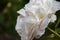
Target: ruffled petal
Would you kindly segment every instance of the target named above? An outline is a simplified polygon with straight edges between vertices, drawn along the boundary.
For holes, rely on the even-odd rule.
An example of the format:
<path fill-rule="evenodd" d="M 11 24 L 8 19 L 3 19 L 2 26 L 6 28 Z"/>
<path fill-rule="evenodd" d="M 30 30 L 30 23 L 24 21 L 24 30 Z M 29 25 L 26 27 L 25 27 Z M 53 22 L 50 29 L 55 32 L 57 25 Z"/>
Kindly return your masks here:
<path fill-rule="evenodd" d="M 19 35 L 21 36 L 22 30 L 21 23 L 22 21 L 21 20 L 22 16 L 18 16 L 16 26 L 15 28 Z"/>
<path fill-rule="evenodd" d="M 20 9 L 20 10 L 16 12 L 20 14 L 23 16 L 27 16 L 27 15 L 24 9 Z"/>
<path fill-rule="evenodd" d="M 44 30 L 48 25 L 50 21 L 50 18 L 48 16 L 44 17 L 44 18 L 40 24 L 40 30 Z"/>
<path fill-rule="evenodd" d="M 60 2 L 54 1 L 54 7 L 56 11 L 60 10 Z"/>
<path fill-rule="evenodd" d="M 57 20 L 56 15 L 52 15 L 51 20 L 51 22 L 55 22 Z"/>

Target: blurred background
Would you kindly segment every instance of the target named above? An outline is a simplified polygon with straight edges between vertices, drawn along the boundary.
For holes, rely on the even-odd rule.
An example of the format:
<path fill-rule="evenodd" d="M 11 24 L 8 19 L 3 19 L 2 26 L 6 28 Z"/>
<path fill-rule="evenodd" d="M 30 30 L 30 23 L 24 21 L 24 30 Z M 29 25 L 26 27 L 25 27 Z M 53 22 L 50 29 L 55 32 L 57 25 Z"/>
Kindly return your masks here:
<path fill-rule="evenodd" d="M 17 12 L 18 10 L 24 7 L 24 5 L 28 3 L 30 1 L 28 0 L 0 0 L 0 40 L 21 40 L 20 37 L 16 31 L 15 28 L 17 16 L 19 15 Z M 46 28 L 46 32 L 45 33 L 41 38 L 37 39 L 34 38 L 34 40 L 60 40 L 60 10 L 56 12 L 57 19 L 55 23 L 49 23 L 48 27 Z M 58 1 L 60 0 L 56 0 Z"/>

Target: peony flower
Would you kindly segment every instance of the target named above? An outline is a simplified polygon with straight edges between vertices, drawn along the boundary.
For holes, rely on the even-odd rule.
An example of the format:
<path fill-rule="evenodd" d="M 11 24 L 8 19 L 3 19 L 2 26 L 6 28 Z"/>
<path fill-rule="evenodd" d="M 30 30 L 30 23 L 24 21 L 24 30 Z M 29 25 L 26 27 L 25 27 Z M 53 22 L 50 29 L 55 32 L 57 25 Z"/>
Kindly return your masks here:
<path fill-rule="evenodd" d="M 33 40 L 34 36 L 36 38 L 40 38 L 44 33 L 46 28 L 50 22 L 53 22 L 57 19 L 55 13 L 56 11 L 60 10 L 60 2 L 58 2 L 54 0 L 30 0 L 28 4 L 26 4 L 24 8 L 23 8 L 16 12 L 20 14 L 17 19 L 16 28 L 17 33 L 21 36 L 21 40 Z"/>

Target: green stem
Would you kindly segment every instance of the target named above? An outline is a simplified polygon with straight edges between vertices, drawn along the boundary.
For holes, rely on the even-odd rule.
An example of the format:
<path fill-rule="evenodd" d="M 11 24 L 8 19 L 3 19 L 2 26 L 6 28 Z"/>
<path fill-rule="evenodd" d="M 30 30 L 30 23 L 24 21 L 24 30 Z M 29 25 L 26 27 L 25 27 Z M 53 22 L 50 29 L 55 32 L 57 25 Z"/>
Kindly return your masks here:
<path fill-rule="evenodd" d="M 58 25 L 59 25 L 60 21 L 60 19 L 59 19 L 56 24 L 55 27 L 56 29 Z"/>
<path fill-rule="evenodd" d="M 48 27 L 46 28 L 55 34 L 59 37 L 60 37 L 60 35 L 55 31 Z"/>
<path fill-rule="evenodd" d="M 59 18 L 55 26 L 55 32 L 56 30 L 56 29 L 58 26 L 60 22 L 60 20 Z"/>

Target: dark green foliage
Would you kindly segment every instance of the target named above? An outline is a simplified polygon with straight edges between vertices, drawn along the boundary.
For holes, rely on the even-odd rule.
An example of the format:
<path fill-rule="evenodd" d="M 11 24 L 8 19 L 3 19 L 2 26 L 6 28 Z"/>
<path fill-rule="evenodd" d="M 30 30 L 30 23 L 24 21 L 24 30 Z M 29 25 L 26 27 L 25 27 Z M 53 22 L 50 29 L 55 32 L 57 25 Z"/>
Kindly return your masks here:
<path fill-rule="evenodd" d="M 2 11 L 8 2 L 8 0 L 0 0 L 0 13 Z"/>

